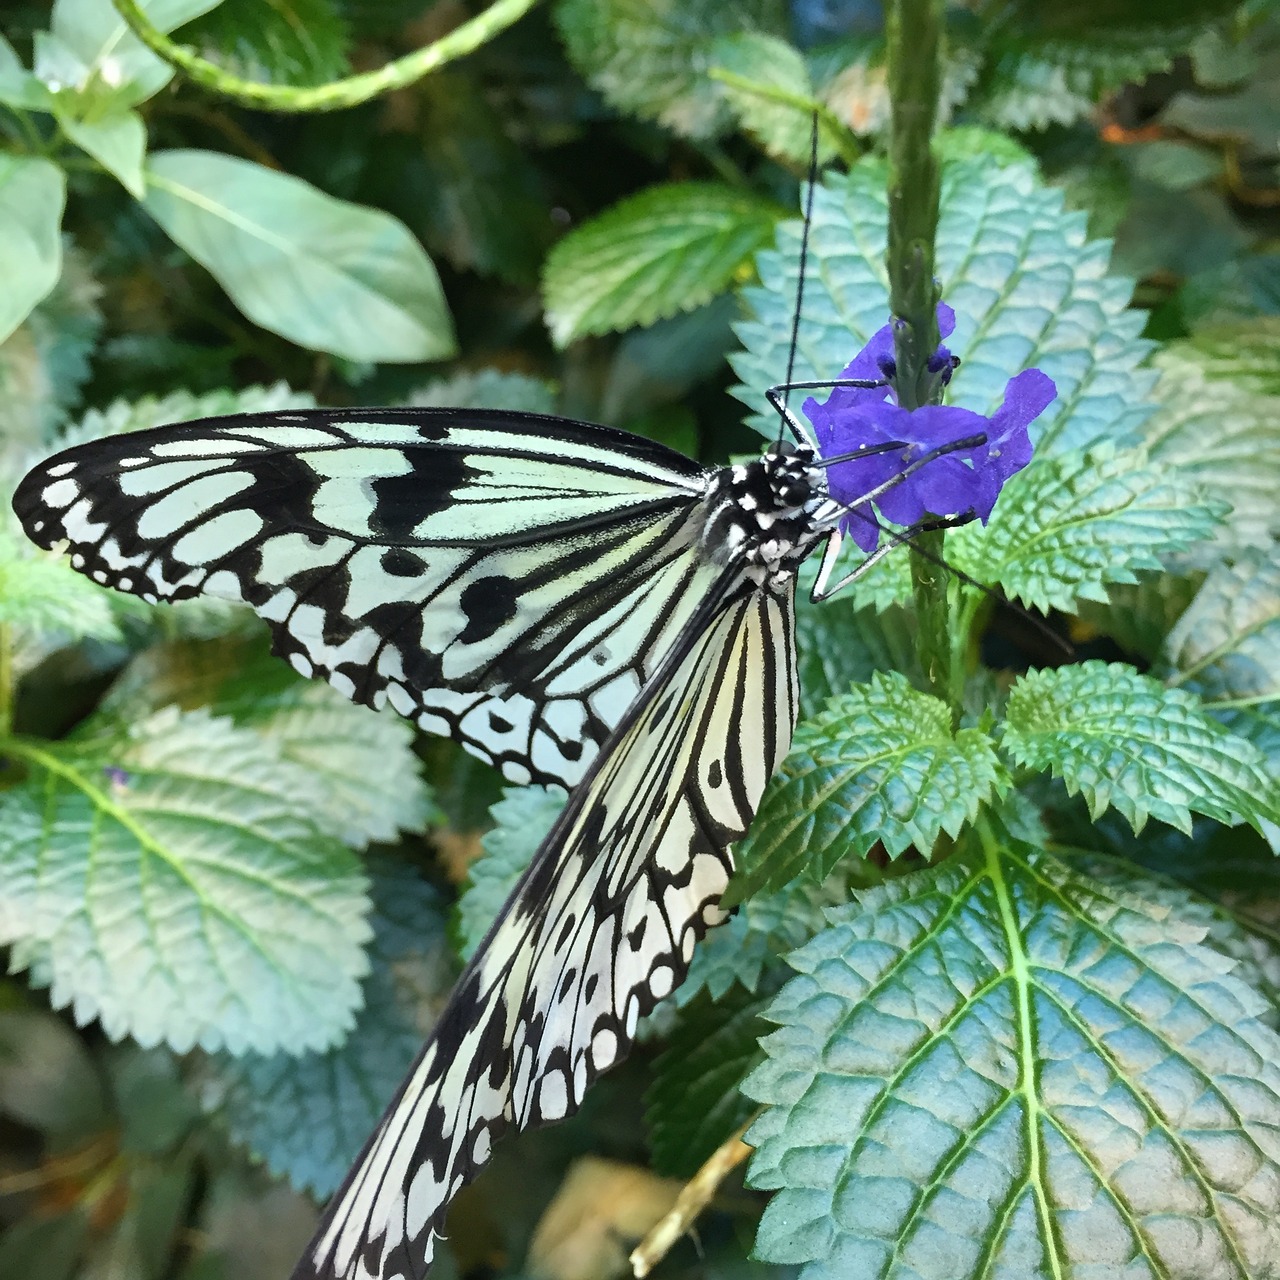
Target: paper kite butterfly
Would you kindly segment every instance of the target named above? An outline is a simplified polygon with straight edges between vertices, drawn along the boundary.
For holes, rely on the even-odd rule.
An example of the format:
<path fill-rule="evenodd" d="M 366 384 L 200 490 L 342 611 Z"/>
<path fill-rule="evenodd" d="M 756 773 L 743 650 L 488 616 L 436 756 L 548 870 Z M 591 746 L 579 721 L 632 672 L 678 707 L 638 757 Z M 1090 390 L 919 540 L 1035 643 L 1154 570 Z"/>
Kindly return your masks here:
<path fill-rule="evenodd" d="M 25 477 L 12 502 L 28 536 L 46 549 L 66 543 L 74 566 L 96 582 L 158 602 L 204 595 L 247 603 L 270 624 L 275 650 L 304 675 L 323 678 L 357 703 L 392 707 L 428 731 L 450 736 L 512 780 L 561 786 L 571 798 L 463 974 L 425 1047 L 326 1212 L 294 1280 L 421 1280 L 452 1196 L 481 1169 L 502 1133 L 569 1115 L 593 1080 L 627 1052 L 640 1018 L 680 983 L 698 937 L 724 917 L 718 903 L 733 868 L 729 846 L 744 835 L 791 738 L 798 708 L 793 606 L 799 564 L 825 542 L 813 597 L 830 593 L 849 503 L 832 498 L 819 450 L 773 389 L 769 395 L 796 443 L 780 439 L 749 463 L 709 470 L 665 446 L 618 430 L 546 415 L 463 409 L 318 410 L 235 415 L 101 439 L 55 455 Z M 858 511 L 937 458 L 985 443 L 981 435 L 898 458 L 889 478 L 858 492 Z M 862 568 L 913 532 L 907 529 L 862 562 Z"/>

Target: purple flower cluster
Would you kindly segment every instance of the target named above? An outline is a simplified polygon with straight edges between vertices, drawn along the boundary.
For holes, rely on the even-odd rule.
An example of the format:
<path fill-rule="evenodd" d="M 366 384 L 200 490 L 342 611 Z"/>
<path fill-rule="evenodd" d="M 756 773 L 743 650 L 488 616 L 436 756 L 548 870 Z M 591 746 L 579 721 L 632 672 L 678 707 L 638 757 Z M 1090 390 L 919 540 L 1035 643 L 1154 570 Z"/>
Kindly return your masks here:
<path fill-rule="evenodd" d="M 864 552 L 873 551 L 879 541 L 880 525 L 871 511 L 876 506 L 886 522 L 906 527 L 930 516 L 948 517 L 969 513 L 986 523 L 1003 483 L 1030 461 L 1033 449 L 1026 429 L 1057 395 L 1053 381 L 1038 369 L 1025 370 L 1008 381 L 1002 406 L 989 418 L 961 407 L 930 405 L 907 411 L 896 402 L 893 324 L 881 328 L 841 374 L 841 379 L 863 380 L 874 385 L 835 387 L 823 404 L 809 397 L 802 408 L 814 427 L 821 457 L 832 457 L 897 443 L 902 446 L 832 465 L 827 472 L 831 496 L 852 508 L 840 526 Z M 906 465 L 941 445 L 981 435 L 984 443 L 937 457 L 869 502 L 861 497 L 901 474 Z M 945 346 L 940 346 L 927 367 L 945 385 L 957 363 Z M 938 330 L 944 339 L 955 329 L 953 309 L 938 305 Z"/>

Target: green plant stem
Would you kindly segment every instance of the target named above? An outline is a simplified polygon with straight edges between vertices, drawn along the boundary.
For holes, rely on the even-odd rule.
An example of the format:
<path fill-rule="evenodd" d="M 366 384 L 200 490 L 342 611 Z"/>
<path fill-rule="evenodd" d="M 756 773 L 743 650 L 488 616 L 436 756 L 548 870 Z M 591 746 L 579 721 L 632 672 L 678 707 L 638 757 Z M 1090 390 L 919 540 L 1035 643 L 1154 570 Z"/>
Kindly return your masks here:
<path fill-rule="evenodd" d="M 938 109 L 941 74 L 942 0 L 891 0 L 887 14 L 888 82 L 891 102 L 888 264 L 891 312 L 895 319 L 896 386 L 900 405 L 910 410 L 935 401 L 941 388 L 927 365 L 939 342 L 936 317 L 938 290 L 934 277 L 934 246 L 939 204 L 940 170 L 931 142 Z M 913 551 L 910 558 L 914 597 L 918 615 L 920 659 L 933 693 L 947 701 L 958 716 L 960 691 L 955 690 L 950 647 L 947 574 L 935 562 Z M 940 556 L 944 538 L 939 532 L 920 540 L 923 551 Z"/>
<path fill-rule="evenodd" d="M 229 75 L 224 69 L 169 39 L 150 22 L 136 0 L 111 0 L 130 29 L 161 59 L 183 72 L 191 80 L 220 95 L 247 106 L 264 110 L 295 113 L 321 112 L 353 107 L 391 90 L 405 88 L 448 63 L 474 51 L 525 15 L 538 0 L 497 0 L 490 7 L 431 44 L 375 70 L 317 86 L 305 87 L 264 84 Z"/>

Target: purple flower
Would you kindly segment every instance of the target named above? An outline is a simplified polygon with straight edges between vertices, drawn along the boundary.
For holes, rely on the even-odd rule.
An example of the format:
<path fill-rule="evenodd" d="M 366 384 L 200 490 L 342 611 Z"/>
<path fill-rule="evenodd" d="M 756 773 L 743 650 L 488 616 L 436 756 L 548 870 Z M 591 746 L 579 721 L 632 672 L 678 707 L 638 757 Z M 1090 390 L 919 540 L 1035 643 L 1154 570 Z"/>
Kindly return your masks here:
<path fill-rule="evenodd" d="M 1053 381 L 1037 369 L 1024 370 L 1008 382 L 1003 403 L 990 418 L 959 407 L 932 404 L 908 411 L 896 403 L 893 324 L 881 328 L 841 374 L 841 378 L 873 381 L 872 387 L 834 387 L 824 404 L 811 397 L 802 406 L 814 428 L 821 455 L 827 458 L 896 442 L 903 447 L 832 465 L 827 472 L 831 496 L 852 508 L 840 526 L 867 553 L 878 545 L 880 528 L 872 512 L 873 505 L 885 520 L 901 527 L 914 524 L 929 516 L 954 516 L 970 512 L 986 523 L 1003 484 L 1030 461 L 1032 450 L 1027 428 L 1057 394 Z M 906 465 L 942 444 L 981 435 L 985 443 L 937 457 L 869 502 L 858 500 L 870 491 L 900 475 Z M 945 346 L 939 346 L 927 367 L 946 385 L 956 362 Z M 954 312 L 942 303 L 938 308 L 939 333 L 945 339 L 955 328 Z"/>

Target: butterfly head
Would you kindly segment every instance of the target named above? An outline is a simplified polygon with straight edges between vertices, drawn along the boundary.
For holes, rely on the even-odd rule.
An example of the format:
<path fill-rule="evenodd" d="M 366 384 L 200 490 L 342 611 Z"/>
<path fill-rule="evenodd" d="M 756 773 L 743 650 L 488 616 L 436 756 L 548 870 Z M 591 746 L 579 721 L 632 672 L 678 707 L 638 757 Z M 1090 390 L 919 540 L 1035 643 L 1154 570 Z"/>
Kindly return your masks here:
<path fill-rule="evenodd" d="M 813 515 L 826 498 L 825 477 L 811 449 L 784 442 L 774 444 L 757 460 L 728 467 L 715 475 L 706 529 L 706 544 L 711 555 L 738 558 L 767 575 L 788 574 L 822 533 Z"/>

